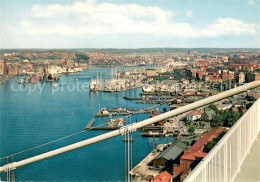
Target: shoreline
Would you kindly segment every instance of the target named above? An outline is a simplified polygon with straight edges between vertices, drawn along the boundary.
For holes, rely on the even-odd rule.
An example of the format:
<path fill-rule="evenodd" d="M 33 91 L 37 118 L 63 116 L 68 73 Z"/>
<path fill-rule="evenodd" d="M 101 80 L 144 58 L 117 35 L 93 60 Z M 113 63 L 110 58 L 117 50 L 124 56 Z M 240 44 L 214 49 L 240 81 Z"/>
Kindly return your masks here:
<path fill-rule="evenodd" d="M 14 76 L 12 76 L 5 78 L 2 80 L 0 80 L 0 85 L 9 80 L 16 76 L 15 74 Z"/>

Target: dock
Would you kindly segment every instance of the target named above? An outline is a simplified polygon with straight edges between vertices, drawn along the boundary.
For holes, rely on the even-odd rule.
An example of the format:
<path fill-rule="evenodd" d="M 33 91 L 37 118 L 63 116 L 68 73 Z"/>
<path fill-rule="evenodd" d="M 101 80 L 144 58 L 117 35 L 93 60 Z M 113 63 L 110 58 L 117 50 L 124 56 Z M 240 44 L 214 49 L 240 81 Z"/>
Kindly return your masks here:
<path fill-rule="evenodd" d="M 87 128 L 91 128 L 95 122 L 95 118 L 92 118 L 91 120 L 86 127 Z"/>
<path fill-rule="evenodd" d="M 147 176 L 155 176 L 159 174 L 160 170 L 158 170 L 150 169 L 148 165 L 147 164 L 149 163 L 156 157 L 161 153 L 157 152 L 154 150 L 149 154 L 137 165 L 128 173 L 133 176 L 134 176 L 133 182 L 136 182 L 141 181 L 142 177 Z"/>
<path fill-rule="evenodd" d="M 164 100 L 166 101 L 154 100 L 150 100 L 146 101 L 135 101 L 135 103 L 140 104 L 161 104 L 159 105 L 167 104 L 171 103 L 171 100 L 166 100 L 168 101 Z"/>
<path fill-rule="evenodd" d="M 150 96 L 136 97 L 132 97 L 124 96 L 123 98 L 127 100 L 166 100 L 173 99 L 173 96 Z"/>
<path fill-rule="evenodd" d="M 93 126 L 96 121 L 96 117 L 104 117 L 114 116 L 123 115 L 127 116 L 128 115 L 143 114 L 154 113 L 158 113 L 158 108 L 142 109 L 129 108 L 119 107 L 108 109 L 104 107 L 99 110 L 99 111 L 95 116 L 94 118 L 92 118 L 84 129 L 87 130 L 115 130 L 120 128 L 120 127 L 124 126 L 125 120 L 124 118 L 111 118 L 109 122 L 106 124 L 102 126 L 98 126 L 94 127 Z"/>
<path fill-rule="evenodd" d="M 161 92 L 143 92 L 139 93 L 140 96 L 147 95 L 154 95 L 158 96 L 163 95 L 168 95 L 173 96 L 176 94 L 173 92 L 159 91 Z"/>
<path fill-rule="evenodd" d="M 105 107 L 103 108 L 101 108 L 99 112 L 94 116 L 97 117 L 107 117 L 112 116 L 127 115 L 144 114 L 156 112 L 159 110 L 157 108 L 145 109 L 141 109 L 127 108 L 123 108 L 119 107 L 110 109 L 106 109 Z"/>

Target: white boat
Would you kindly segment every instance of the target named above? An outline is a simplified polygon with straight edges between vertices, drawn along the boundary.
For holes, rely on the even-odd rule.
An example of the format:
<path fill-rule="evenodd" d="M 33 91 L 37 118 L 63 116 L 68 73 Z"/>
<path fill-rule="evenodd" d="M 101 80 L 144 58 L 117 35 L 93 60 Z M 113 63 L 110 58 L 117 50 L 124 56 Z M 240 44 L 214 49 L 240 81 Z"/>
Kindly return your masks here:
<path fill-rule="evenodd" d="M 53 87 L 56 88 L 59 86 L 58 83 L 53 83 Z"/>
<path fill-rule="evenodd" d="M 74 71 L 77 72 L 82 72 L 84 70 L 81 68 L 74 68 Z"/>
<path fill-rule="evenodd" d="M 18 82 L 16 83 L 23 84 L 27 84 L 28 82 L 27 83 L 26 78 L 22 78 L 20 82 Z"/>

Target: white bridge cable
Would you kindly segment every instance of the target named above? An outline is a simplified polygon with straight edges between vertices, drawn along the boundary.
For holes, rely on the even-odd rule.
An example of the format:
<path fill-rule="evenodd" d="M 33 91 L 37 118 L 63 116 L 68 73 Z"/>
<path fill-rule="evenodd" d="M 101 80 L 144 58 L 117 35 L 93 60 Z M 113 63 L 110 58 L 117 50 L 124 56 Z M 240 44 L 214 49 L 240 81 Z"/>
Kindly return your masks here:
<path fill-rule="evenodd" d="M 164 113 L 148 119 L 146 119 L 137 123 L 133 123 L 129 125 L 123 126 L 119 129 L 102 134 L 73 144 L 44 153 L 39 155 L 28 158 L 23 160 L 2 166 L 0 166 L 0 172 L 5 172 L 9 169 L 13 170 L 19 167 L 32 163 L 64 153 L 70 151 L 89 145 L 105 140 L 112 138 L 117 136 L 126 134 L 128 132 L 133 132 L 148 125 L 153 124 L 159 121 L 164 120 L 169 118 L 201 107 L 221 100 L 240 93 L 256 88 L 260 86 L 260 80 L 257 80 L 236 88 L 226 91 L 220 93 L 187 105 Z"/>
<path fill-rule="evenodd" d="M 43 144 L 39 145 L 36 146 L 28 149 L 26 149 L 22 151 L 15 153 L 12 154 L 4 157 L 1 157 L 0 160 L 6 159 L 10 157 L 11 157 L 27 152 L 43 147 L 56 142 L 69 138 L 73 136 L 78 135 L 85 132 L 92 130 L 95 128 L 97 128 L 105 125 L 109 123 L 109 121 L 104 123 L 103 123 L 99 125 L 95 126 L 91 128 L 86 129 L 72 134 L 59 138 Z M 155 107 L 156 107 L 161 104 L 156 104 L 158 105 L 154 105 L 146 108 L 144 109 L 149 109 Z M 126 118 L 135 114 L 130 114 L 130 115 L 117 118 L 117 119 Z"/>

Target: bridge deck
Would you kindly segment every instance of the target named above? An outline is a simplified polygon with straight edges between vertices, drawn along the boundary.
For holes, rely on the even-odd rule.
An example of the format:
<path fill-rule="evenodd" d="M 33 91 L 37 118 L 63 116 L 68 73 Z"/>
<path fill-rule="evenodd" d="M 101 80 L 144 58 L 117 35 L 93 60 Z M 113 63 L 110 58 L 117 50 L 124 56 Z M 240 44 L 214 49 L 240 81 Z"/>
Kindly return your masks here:
<path fill-rule="evenodd" d="M 246 157 L 240 169 L 240 171 L 236 176 L 234 181 L 237 182 L 253 182 L 260 181 L 260 133 L 259 131 L 257 138 L 253 144 L 250 150 L 250 152 Z"/>

